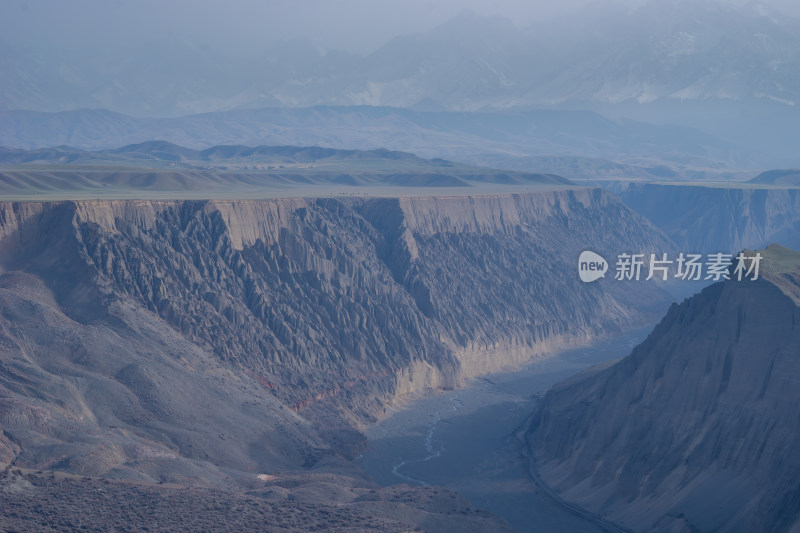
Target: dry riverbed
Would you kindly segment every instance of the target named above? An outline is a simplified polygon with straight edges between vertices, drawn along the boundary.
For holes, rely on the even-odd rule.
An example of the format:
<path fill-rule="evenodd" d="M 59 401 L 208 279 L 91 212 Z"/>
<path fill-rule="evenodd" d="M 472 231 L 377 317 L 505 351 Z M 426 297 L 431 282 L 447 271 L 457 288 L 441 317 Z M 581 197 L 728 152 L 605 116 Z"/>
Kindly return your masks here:
<path fill-rule="evenodd" d="M 593 365 L 624 357 L 650 332 L 647 328 L 586 347 L 564 351 L 514 372 L 495 374 L 473 380 L 466 389 L 446 392 L 414 401 L 366 431 L 370 448 L 357 460 L 379 484 L 388 485 L 401 483 L 444 486 L 458 491 L 474 504 L 503 518 L 519 531 L 599 532 L 601 528 L 563 508 L 535 487 L 529 475 L 528 463 L 516 434 L 533 410 L 538 397 L 554 384 Z"/>

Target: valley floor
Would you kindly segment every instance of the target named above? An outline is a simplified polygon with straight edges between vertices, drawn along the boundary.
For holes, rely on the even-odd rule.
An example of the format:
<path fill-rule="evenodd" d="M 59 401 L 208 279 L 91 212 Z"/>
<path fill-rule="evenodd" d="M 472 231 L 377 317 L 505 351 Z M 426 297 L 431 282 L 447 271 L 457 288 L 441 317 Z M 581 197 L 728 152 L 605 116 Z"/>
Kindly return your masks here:
<path fill-rule="evenodd" d="M 519 531 L 577 532 L 600 532 L 601 528 L 563 508 L 535 486 L 529 475 L 528 462 L 516 433 L 533 410 L 538 397 L 553 385 L 593 365 L 625 357 L 650 332 L 648 328 L 581 348 L 569 350 L 531 364 L 520 371 L 495 374 L 473 380 L 466 389 L 443 393 L 413 401 L 366 431 L 370 448 L 357 460 L 379 484 L 386 486 L 401 483 L 444 486 L 457 491 L 477 506 L 502 518 Z"/>

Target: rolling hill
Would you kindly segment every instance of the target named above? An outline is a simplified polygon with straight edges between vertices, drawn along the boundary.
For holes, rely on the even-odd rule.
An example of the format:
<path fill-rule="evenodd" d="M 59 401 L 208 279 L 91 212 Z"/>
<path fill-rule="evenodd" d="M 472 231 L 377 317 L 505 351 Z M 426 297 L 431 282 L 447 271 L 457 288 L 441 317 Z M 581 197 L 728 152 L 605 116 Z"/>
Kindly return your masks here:
<path fill-rule="evenodd" d="M 254 195 L 271 196 L 289 188 L 295 196 L 312 187 L 328 187 L 339 191 L 362 190 L 367 187 L 406 188 L 467 188 L 484 185 L 523 185 L 556 187 L 570 185 L 567 180 L 556 175 L 497 170 L 470 166 L 439 159 L 423 159 L 409 153 L 379 149 L 368 151 L 340 150 L 315 147 L 218 145 L 202 150 L 194 150 L 163 141 L 150 141 L 114 149 L 87 151 L 64 146 L 27 150 L 0 147 L 0 193 L 7 196 L 35 198 L 39 195 L 49 198 L 94 195 L 106 197 L 157 194 L 180 198 L 190 195 L 250 197 Z"/>

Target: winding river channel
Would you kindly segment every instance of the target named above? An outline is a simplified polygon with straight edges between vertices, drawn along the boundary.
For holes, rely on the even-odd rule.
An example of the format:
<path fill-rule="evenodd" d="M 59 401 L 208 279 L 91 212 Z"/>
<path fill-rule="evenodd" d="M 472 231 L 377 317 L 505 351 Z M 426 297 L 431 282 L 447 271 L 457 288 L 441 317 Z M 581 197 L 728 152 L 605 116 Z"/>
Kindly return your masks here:
<path fill-rule="evenodd" d="M 565 351 L 535 362 L 518 371 L 490 375 L 472 380 L 465 389 L 444 392 L 410 402 L 366 431 L 370 447 L 357 461 L 381 485 L 390 485 L 400 483 L 444 486 L 456 490 L 477 506 L 504 518 L 519 531 L 603 532 L 599 525 L 563 507 L 534 485 L 520 438 L 521 430 L 542 394 L 554 384 L 596 364 L 625 357 L 653 328 L 646 328 L 585 347 Z"/>

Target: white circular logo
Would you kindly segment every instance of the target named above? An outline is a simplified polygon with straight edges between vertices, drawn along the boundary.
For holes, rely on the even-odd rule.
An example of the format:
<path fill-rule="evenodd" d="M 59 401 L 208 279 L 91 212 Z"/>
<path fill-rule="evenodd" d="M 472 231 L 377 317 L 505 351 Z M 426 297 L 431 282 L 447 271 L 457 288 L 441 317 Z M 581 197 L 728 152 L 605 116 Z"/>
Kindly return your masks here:
<path fill-rule="evenodd" d="M 591 282 L 604 277 L 608 269 L 608 264 L 603 257 L 596 253 L 591 251 L 583 251 L 580 255 L 578 262 L 579 275 L 582 282 Z"/>

